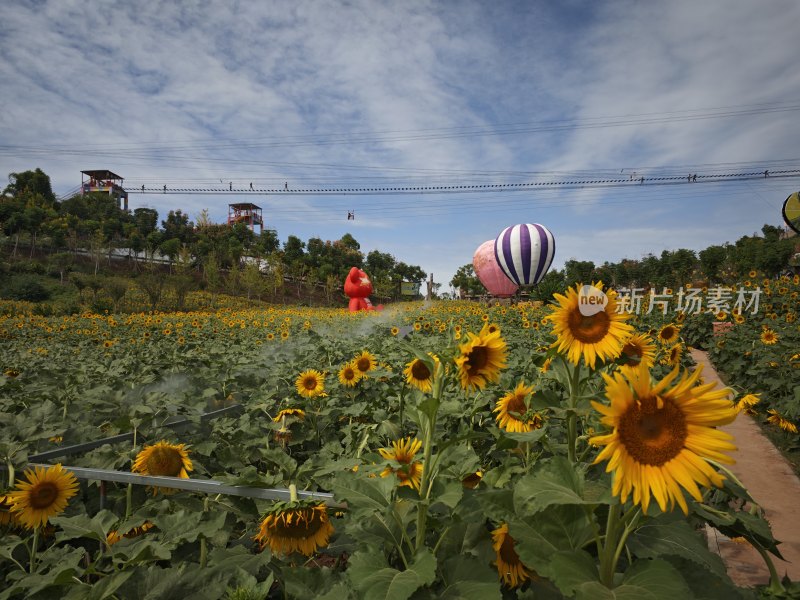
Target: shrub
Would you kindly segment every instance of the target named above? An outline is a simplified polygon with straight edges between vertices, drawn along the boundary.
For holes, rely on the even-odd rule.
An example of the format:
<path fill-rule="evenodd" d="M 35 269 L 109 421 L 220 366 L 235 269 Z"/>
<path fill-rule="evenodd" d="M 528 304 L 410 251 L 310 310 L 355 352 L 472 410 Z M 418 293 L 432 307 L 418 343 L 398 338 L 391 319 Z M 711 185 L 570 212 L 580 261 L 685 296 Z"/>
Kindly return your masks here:
<path fill-rule="evenodd" d="M 29 275 L 24 275 L 13 278 L 4 290 L 3 296 L 8 299 L 35 302 L 47 301 L 51 295 L 50 291 L 41 283 L 37 277 Z"/>

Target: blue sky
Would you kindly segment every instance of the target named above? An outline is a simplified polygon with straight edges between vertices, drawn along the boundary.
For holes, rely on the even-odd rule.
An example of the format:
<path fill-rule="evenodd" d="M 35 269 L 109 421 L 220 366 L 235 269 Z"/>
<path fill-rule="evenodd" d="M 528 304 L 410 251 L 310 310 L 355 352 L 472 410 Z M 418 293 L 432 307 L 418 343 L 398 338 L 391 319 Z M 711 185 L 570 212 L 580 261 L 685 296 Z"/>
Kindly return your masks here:
<path fill-rule="evenodd" d="M 154 187 L 283 187 L 298 188 L 463 185 L 733 171 L 800 167 L 800 71 L 797 67 L 796 32 L 800 6 L 795 0 L 672 2 L 377 2 L 158 2 L 114 3 L 5 1 L 0 34 L 0 173 L 40 168 L 49 174 L 60 195 L 80 184 L 80 170 L 105 168 L 121 174 L 131 188 Z M 474 249 L 509 225 L 534 221 L 548 226 L 558 240 L 554 268 L 571 258 L 601 262 L 683 247 L 697 250 L 758 231 L 764 223 L 781 224 L 780 203 L 800 186 L 799 179 L 771 179 L 738 183 L 539 190 L 456 194 L 329 196 L 131 195 L 131 207 L 153 206 L 163 219 L 170 209 L 181 209 L 194 218 L 206 207 L 215 221 L 225 220 L 228 202 L 252 201 L 262 206 L 267 224 L 284 241 L 289 234 L 335 240 L 350 232 L 366 253 L 377 248 L 431 273 L 445 288 L 457 267 L 471 262 Z"/>

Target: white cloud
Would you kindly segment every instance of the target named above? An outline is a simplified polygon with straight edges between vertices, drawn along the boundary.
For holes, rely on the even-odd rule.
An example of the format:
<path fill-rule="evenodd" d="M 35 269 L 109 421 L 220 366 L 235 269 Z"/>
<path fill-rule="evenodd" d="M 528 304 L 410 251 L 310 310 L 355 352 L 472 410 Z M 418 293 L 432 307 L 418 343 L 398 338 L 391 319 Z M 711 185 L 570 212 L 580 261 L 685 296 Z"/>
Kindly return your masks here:
<path fill-rule="evenodd" d="M 323 185 L 333 183 L 378 186 L 387 181 L 486 181 L 477 171 L 541 172 L 546 179 L 573 172 L 794 158 L 798 113 L 789 112 L 622 127 L 582 128 L 508 135 L 430 139 L 429 134 L 508 124 L 554 124 L 555 120 L 650 114 L 668 116 L 691 110 L 800 100 L 800 75 L 793 46 L 800 5 L 792 0 L 752 3 L 710 1 L 573 3 L 393 2 L 176 2 L 151 0 L 103 6 L 62 1 L 5 3 L 0 31 L 0 141 L 16 150 L 0 151 L 0 173 L 43 167 L 60 193 L 77 185 L 82 168 L 110 168 L 133 182 L 155 187 L 178 179 Z M 457 267 L 471 261 L 473 249 L 512 222 L 542 221 L 559 233 L 559 263 L 572 255 L 597 262 L 673 246 L 700 247 L 707 239 L 730 240 L 777 219 L 768 205 L 786 190 L 771 183 L 754 185 L 765 201 L 745 202 L 749 188 L 732 185 L 739 217 L 730 219 L 727 188 L 641 189 L 641 205 L 626 191 L 573 190 L 515 196 L 527 201 L 511 202 L 499 195 L 483 196 L 484 208 L 468 197 L 290 198 L 294 212 L 265 210 L 265 217 L 284 239 L 290 234 L 337 239 L 349 227 L 369 244 L 449 280 Z M 216 220 L 225 219 L 228 197 L 149 195 L 131 200 L 154 205 L 163 216 L 178 207 L 193 215 L 207 206 Z M 388 167 L 384 170 L 302 166 L 310 164 Z M 585 239 L 587 224 L 612 246 Z M 354 144 L 328 142 L 366 135 L 374 141 Z M 697 209 L 692 228 L 685 225 L 688 207 Z M 357 222 L 344 220 L 349 208 L 356 208 Z M 444 201 L 452 201 L 453 210 L 440 215 Z M 533 175 L 491 179 L 517 182 Z M 715 225 L 696 225 L 699 218 L 714 219 Z"/>

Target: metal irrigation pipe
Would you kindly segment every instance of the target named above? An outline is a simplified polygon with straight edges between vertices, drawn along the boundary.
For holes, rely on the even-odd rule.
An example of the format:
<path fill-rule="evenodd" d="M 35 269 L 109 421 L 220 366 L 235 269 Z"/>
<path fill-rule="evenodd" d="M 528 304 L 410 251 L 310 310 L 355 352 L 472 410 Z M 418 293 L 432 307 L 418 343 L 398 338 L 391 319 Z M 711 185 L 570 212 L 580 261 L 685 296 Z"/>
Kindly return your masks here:
<path fill-rule="evenodd" d="M 72 472 L 78 479 L 129 484 L 154 486 L 208 494 L 215 494 L 271 500 L 289 501 L 291 497 L 289 489 L 280 488 L 258 488 L 246 486 L 232 486 L 216 480 L 186 479 L 176 477 L 141 475 L 134 473 L 103 469 L 69 466 L 61 467 Z M 345 504 L 335 502 L 332 493 L 303 491 L 297 490 L 297 496 L 302 499 L 323 501 L 327 505 L 331 507 L 344 508 Z M 38 467 L 47 468 L 53 466 L 48 464 L 28 463 L 27 467 Z M 6 465 L 0 465 L 0 469 L 4 469 Z"/>

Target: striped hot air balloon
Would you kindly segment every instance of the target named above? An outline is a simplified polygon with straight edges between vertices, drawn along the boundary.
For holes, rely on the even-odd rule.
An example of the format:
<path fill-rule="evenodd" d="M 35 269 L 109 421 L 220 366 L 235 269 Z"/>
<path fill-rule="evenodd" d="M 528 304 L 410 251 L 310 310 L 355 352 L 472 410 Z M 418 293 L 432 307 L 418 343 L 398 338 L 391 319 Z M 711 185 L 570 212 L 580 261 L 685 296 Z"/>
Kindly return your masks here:
<path fill-rule="evenodd" d="M 508 278 L 518 285 L 536 285 L 541 281 L 549 269 L 555 254 L 555 239 L 551 232 L 541 224 L 518 224 L 505 228 L 495 240 L 495 256 L 498 264 Z"/>

